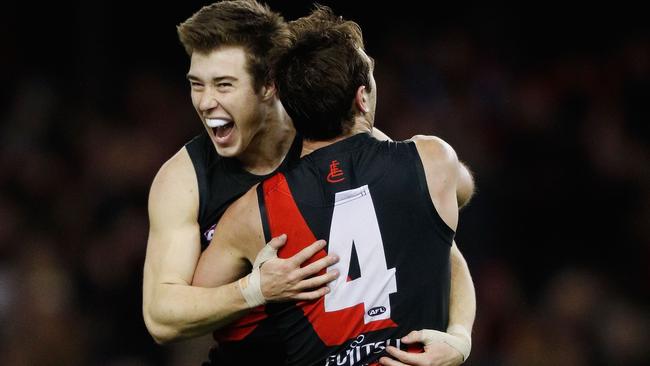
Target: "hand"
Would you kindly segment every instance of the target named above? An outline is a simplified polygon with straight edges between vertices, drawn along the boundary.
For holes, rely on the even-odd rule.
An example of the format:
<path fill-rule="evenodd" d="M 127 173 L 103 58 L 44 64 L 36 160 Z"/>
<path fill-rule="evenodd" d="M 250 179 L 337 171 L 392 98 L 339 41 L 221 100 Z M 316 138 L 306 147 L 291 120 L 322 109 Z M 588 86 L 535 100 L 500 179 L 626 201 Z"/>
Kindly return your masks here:
<path fill-rule="evenodd" d="M 463 363 L 463 355 L 457 350 L 446 343 L 442 342 L 428 342 L 422 331 L 413 331 L 401 339 L 401 342 L 405 344 L 424 343 L 424 353 L 409 353 L 392 346 L 388 346 L 386 350 L 394 359 L 387 357 L 383 357 L 379 360 L 381 365 L 390 366 L 456 366 Z"/>
<path fill-rule="evenodd" d="M 274 255 L 262 263 L 260 269 L 262 293 L 267 302 L 276 302 L 292 300 L 312 300 L 320 298 L 330 291 L 326 284 L 338 277 L 339 273 L 335 270 L 316 276 L 317 273 L 338 261 L 338 257 L 334 255 L 328 255 L 306 266 L 301 268 L 301 264 L 308 260 L 325 247 L 326 243 L 324 240 L 318 240 L 291 257 L 283 260 Z M 286 244 L 286 236 L 284 234 L 271 240 L 268 244 L 271 248 L 276 250 Z"/>

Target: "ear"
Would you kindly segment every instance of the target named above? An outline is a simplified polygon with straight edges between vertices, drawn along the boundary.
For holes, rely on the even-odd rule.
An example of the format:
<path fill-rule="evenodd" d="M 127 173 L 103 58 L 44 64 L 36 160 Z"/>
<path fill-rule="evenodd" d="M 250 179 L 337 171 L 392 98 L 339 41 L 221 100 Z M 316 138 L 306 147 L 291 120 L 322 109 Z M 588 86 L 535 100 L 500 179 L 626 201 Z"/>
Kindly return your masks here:
<path fill-rule="evenodd" d="M 367 97 L 366 86 L 361 85 L 358 89 L 355 95 L 355 104 L 359 110 L 365 113 L 369 112 L 368 99 Z"/>
<path fill-rule="evenodd" d="M 262 99 L 266 101 L 273 97 L 276 93 L 276 88 L 274 83 L 271 83 L 263 86 L 261 91 L 262 93 Z"/>

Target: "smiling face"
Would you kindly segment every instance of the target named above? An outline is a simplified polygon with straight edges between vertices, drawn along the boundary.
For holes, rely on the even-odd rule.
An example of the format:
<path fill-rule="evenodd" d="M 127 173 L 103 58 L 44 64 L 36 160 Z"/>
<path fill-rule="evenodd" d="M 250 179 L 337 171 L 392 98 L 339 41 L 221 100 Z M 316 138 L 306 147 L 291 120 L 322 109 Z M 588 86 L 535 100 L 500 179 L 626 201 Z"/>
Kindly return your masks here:
<path fill-rule="evenodd" d="M 191 65 L 187 76 L 190 82 L 192 103 L 216 148 L 219 155 L 226 157 L 238 157 L 245 153 L 251 142 L 263 128 L 264 121 L 272 95 L 267 91 L 267 87 L 263 87 L 258 91 L 254 90 L 252 77 L 246 69 L 247 62 L 245 50 L 241 47 L 220 47 L 206 54 L 194 52 L 191 57 Z"/>

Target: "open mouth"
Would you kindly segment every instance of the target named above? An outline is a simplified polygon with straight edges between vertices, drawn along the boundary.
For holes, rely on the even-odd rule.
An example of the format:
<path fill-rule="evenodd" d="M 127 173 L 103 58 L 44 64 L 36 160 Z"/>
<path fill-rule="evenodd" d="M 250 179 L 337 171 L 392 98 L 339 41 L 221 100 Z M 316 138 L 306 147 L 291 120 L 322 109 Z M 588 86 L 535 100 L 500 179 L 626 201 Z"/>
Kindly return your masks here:
<path fill-rule="evenodd" d="M 224 138 L 228 136 L 232 130 L 234 124 L 231 120 L 227 119 L 217 118 L 212 119 L 206 119 L 206 123 L 211 129 L 215 137 L 220 138 Z"/>

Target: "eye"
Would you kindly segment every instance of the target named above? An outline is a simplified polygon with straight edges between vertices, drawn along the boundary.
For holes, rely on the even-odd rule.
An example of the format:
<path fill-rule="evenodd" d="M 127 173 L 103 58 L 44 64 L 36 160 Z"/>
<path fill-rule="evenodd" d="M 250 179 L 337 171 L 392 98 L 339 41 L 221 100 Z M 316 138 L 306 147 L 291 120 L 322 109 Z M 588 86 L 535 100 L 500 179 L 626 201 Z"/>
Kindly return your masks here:
<path fill-rule="evenodd" d="M 220 82 L 215 85 L 219 88 L 225 88 L 232 87 L 232 83 L 228 82 Z"/>
<path fill-rule="evenodd" d="M 190 85 L 192 89 L 201 89 L 203 88 L 203 84 L 199 82 L 194 81 L 190 81 Z"/>

